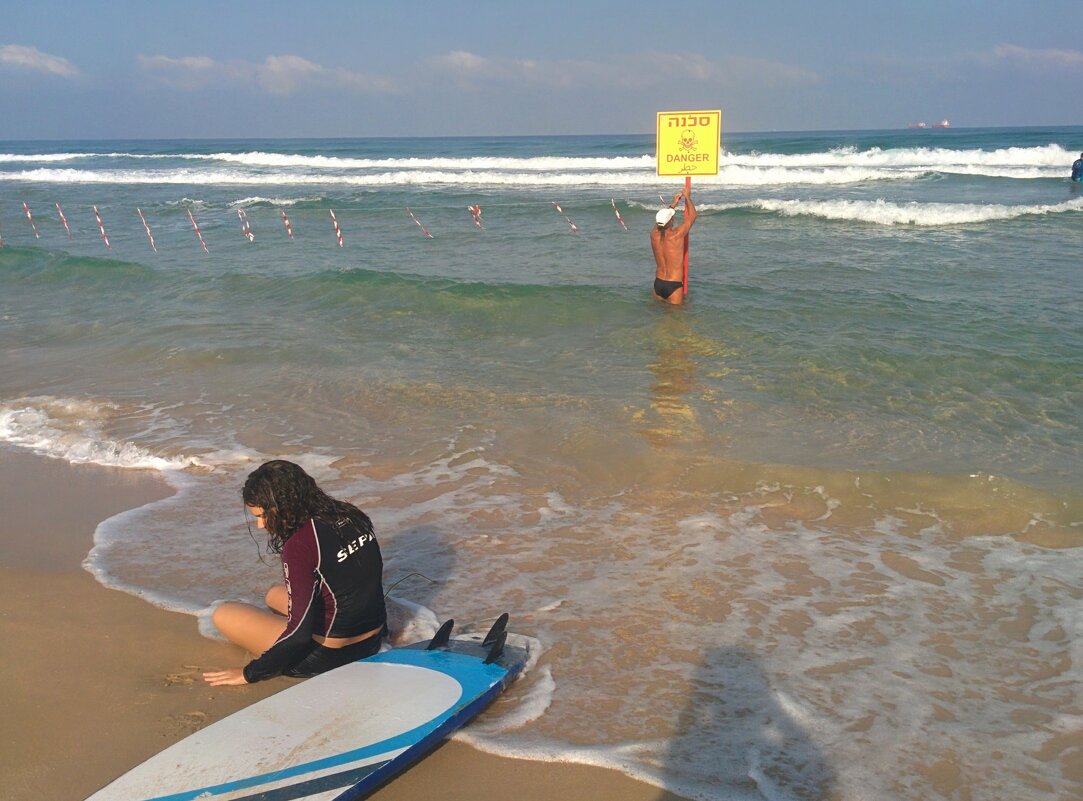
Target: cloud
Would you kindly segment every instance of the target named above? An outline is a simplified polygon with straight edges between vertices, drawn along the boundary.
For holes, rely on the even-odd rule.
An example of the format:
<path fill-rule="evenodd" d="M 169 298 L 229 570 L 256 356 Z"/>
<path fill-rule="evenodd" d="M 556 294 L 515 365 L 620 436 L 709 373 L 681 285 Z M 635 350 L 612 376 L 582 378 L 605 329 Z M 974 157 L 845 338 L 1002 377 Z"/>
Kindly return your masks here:
<path fill-rule="evenodd" d="M 218 72 L 216 62 L 208 57 L 195 57 L 173 58 L 162 56 L 149 56 L 139 55 L 138 60 L 144 71 L 152 75 L 165 84 L 179 89 L 196 90 L 205 86 L 213 81 Z"/>
<path fill-rule="evenodd" d="M 196 91 L 211 86 L 233 85 L 280 96 L 318 88 L 362 94 L 403 94 L 417 86 L 473 93 L 504 87 L 570 91 L 579 90 L 637 92 L 691 83 L 714 88 L 750 87 L 761 89 L 782 86 L 804 86 L 820 82 L 821 76 L 804 68 L 761 59 L 734 57 L 711 60 L 699 55 L 679 55 L 649 51 L 617 57 L 608 61 L 570 60 L 542 60 L 526 58 L 492 58 L 460 49 L 422 62 L 413 67 L 401 67 L 393 77 L 327 67 L 296 55 L 269 56 L 261 63 L 241 61 L 220 61 L 204 56 L 172 57 L 161 55 L 139 55 L 138 60 L 143 72 L 163 84 L 185 91 Z"/>
<path fill-rule="evenodd" d="M 492 62 L 485 58 L 466 51 L 455 51 L 435 60 L 440 64 L 455 72 L 466 74 L 482 75 L 486 70 L 491 68 Z"/>
<path fill-rule="evenodd" d="M 1020 63 L 1032 66 L 1075 69 L 1083 67 L 1083 52 L 1075 50 L 1049 49 L 1030 49 L 1015 45 L 1006 44 L 994 47 L 993 54 L 996 60 Z"/>
<path fill-rule="evenodd" d="M 714 62 L 700 55 L 678 55 L 651 51 L 623 56 L 611 62 L 576 60 L 492 59 L 465 51 L 455 51 L 431 60 L 427 65 L 428 78 L 450 80 L 462 89 L 479 89 L 488 84 L 517 84 L 562 89 L 585 87 L 614 90 L 646 90 L 682 82 L 722 86 L 751 83 L 758 86 L 805 85 L 820 82 L 820 76 L 812 71 L 783 63 L 751 58 L 727 57 Z"/>
<path fill-rule="evenodd" d="M 187 91 L 195 91 L 211 85 L 229 84 L 235 86 L 258 89 L 268 94 L 284 96 L 309 88 L 343 89 L 372 94 L 396 93 L 397 87 L 393 81 L 377 76 L 372 76 L 343 69 L 325 67 L 295 55 L 270 56 L 262 63 L 238 61 L 221 62 L 205 56 L 172 57 L 139 55 L 138 60 L 143 71 L 163 84 Z"/>
<path fill-rule="evenodd" d="M 67 60 L 61 57 L 41 52 L 34 47 L 10 44 L 0 46 L 0 65 L 11 66 L 18 68 L 71 79 L 77 78 L 80 74 L 78 69 Z"/>

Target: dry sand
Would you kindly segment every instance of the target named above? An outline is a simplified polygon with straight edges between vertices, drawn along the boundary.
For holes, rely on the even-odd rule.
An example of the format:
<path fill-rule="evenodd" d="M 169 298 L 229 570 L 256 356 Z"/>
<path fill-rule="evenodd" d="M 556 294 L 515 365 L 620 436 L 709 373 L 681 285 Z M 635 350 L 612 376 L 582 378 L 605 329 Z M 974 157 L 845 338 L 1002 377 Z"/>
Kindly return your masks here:
<path fill-rule="evenodd" d="M 106 589 L 81 567 L 97 524 L 111 515 L 170 494 L 170 489 L 155 473 L 70 464 L 17 451 L 0 450 L 0 579 L 2 610 L 0 617 L 0 709 L 4 710 L 0 754 L 1 798 L 7 801 L 80 801 L 124 771 L 194 731 L 291 684 L 284 678 L 241 688 L 210 688 L 199 679 L 204 668 L 242 664 L 244 656 L 237 648 L 200 637 L 193 617 L 167 612 L 125 593 Z M 620 799 L 624 801 L 678 801 L 677 797 L 613 771 L 572 765 L 500 758 L 452 741 L 371 796 L 381 801 L 511 798 L 523 801 L 546 799 Z"/>

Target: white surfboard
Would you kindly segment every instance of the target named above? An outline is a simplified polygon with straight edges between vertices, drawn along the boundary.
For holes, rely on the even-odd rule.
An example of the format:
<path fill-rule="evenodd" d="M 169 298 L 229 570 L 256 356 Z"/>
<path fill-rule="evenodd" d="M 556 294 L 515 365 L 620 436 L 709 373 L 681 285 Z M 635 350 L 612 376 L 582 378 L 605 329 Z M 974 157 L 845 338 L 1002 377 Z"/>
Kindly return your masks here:
<path fill-rule="evenodd" d="M 449 637 L 450 621 L 433 640 L 387 651 L 308 679 L 202 729 L 147 760 L 90 797 L 89 801 L 352 801 L 364 797 L 425 754 L 484 709 L 522 669 L 527 659 L 525 644 L 505 643 L 506 614 L 487 635 Z"/>

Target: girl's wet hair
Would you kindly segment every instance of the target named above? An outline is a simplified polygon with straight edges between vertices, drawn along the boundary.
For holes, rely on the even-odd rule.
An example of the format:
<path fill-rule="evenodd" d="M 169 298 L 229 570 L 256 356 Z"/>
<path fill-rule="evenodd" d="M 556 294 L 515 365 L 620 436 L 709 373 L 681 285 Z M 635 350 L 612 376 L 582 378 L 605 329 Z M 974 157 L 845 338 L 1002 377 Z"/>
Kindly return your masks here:
<path fill-rule="evenodd" d="M 265 463 L 248 475 L 241 494 L 245 506 L 262 508 L 264 525 L 268 533 L 268 546 L 271 552 L 280 553 L 284 544 L 294 532 L 310 518 L 321 520 L 341 528 L 350 523 L 363 533 L 372 534 L 372 522 L 364 512 L 348 502 L 336 500 L 321 490 L 313 479 L 297 464 L 284 460 L 274 460 Z"/>

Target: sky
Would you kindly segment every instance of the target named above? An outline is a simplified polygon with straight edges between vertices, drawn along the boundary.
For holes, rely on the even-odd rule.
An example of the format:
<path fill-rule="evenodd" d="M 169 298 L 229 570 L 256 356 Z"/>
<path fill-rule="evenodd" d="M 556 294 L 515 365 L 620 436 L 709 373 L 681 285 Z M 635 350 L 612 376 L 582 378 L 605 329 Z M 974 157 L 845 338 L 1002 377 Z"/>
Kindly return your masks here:
<path fill-rule="evenodd" d="M 744 132 L 898 128 L 948 118 L 954 127 L 1083 125 L 1083 2 L 1079 0 L 869 0 L 649 1 L 463 0 L 456 2 L 342 2 L 101 0 L 96 3 L 0 0 L 0 139 L 257 138 L 651 133 L 657 111 L 721 109 L 723 130 Z"/>

